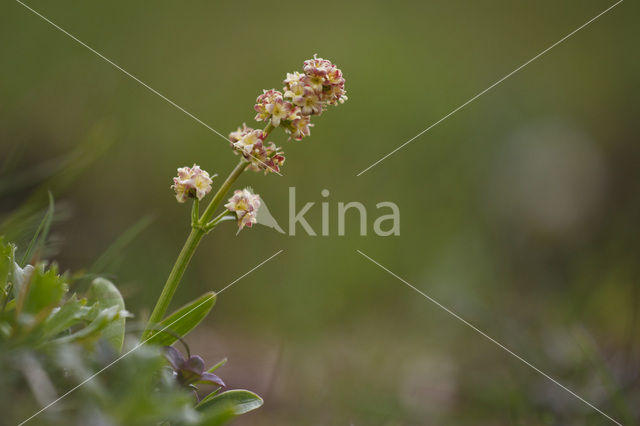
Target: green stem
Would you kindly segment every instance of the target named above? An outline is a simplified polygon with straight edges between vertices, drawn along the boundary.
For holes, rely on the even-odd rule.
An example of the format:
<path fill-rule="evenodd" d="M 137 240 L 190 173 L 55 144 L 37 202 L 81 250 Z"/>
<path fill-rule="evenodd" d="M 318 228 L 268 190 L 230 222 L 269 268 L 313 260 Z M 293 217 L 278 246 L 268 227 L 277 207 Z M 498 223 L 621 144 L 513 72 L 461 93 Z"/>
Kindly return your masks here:
<path fill-rule="evenodd" d="M 263 131 L 266 135 L 265 138 L 266 140 L 266 136 L 270 136 L 269 135 L 274 128 L 274 127 L 271 121 L 269 121 L 269 122 L 265 128 L 264 127 Z"/>
<path fill-rule="evenodd" d="M 160 323 L 171 301 L 181 279 L 200 241 L 206 232 L 202 229 L 193 227 L 168 277 L 164 287 L 153 310 L 142 338 L 144 340 L 150 337 L 153 327 Z"/>
<path fill-rule="evenodd" d="M 184 273 L 200 242 L 204 235 L 212 229 L 214 225 L 224 217 L 225 211 L 214 219 L 213 225 L 210 223 L 215 211 L 233 184 L 249 164 L 243 157 L 220 187 L 201 216 L 198 219 L 199 209 L 199 200 L 195 199 L 192 208 L 191 231 L 172 269 L 147 323 L 146 329 L 142 336 L 142 341 L 147 340 L 153 333 L 153 328 L 160 323 L 167 310 Z M 267 137 L 274 128 L 270 120 L 264 130 Z"/>
<path fill-rule="evenodd" d="M 229 211 L 225 209 L 215 218 L 212 221 L 205 225 L 205 230 L 210 230 L 217 225 L 220 221 L 226 217 L 231 218 L 235 218 L 235 215 L 232 216 Z"/>
<path fill-rule="evenodd" d="M 199 224 L 203 225 L 209 222 L 213 216 L 216 209 L 232 185 L 242 172 L 246 169 L 249 164 L 246 160 L 242 159 L 234 169 L 221 186 L 209 204 L 200 218 Z"/>
<path fill-rule="evenodd" d="M 142 337 L 143 341 L 149 338 L 153 332 L 153 327 L 160 323 L 166 312 L 185 271 L 202 238 L 208 231 L 205 227 L 218 206 L 232 185 L 249 164 L 246 160 L 242 159 L 218 190 L 200 218 L 192 224 L 192 229 L 169 275 L 162 291 L 148 321 L 146 329 Z M 195 205 L 193 209 L 198 209 Z"/>
<path fill-rule="evenodd" d="M 195 198 L 193 202 L 191 216 L 191 228 L 195 227 L 198 222 L 199 216 L 199 199 Z"/>

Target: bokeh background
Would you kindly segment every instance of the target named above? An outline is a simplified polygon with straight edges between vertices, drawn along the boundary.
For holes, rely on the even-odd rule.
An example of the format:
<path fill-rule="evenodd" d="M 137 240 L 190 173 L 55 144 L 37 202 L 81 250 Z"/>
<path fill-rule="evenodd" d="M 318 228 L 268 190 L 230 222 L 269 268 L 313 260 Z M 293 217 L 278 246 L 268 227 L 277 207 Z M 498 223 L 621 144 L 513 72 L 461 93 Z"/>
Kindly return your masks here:
<path fill-rule="evenodd" d="M 28 4 L 225 135 L 253 117 L 253 102 L 263 88 L 280 87 L 282 78 L 315 53 L 340 65 L 347 80 L 349 102 L 316 118 L 311 138 L 296 144 L 277 131 L 272 137 L 287 153 L 282 177 L 245 173 L 237 184 L 255 188 L 282 226 L 288 225 L 288 187 L 296 187 L 298 204 L 316 202 L 307 218 L 319 234 L 322 200 L 330 203 L 331 235 L 310 237 L 299 228 L 296 236 L 281 235 L 263 226 L 239 234 L 230 223 L 206 238 L 186 274 L 173 306 L 223 287 L 280 249 L 285 251 L 223 293 L 205 325 L 186 339 L 211 365 L 226 355 L 230 360 L 219 373 L 231 387 L 252 389 L 266 398 L 264 407 L 236 421 L 237 425 L 605 424 L 609 421 L 356 253 L 360 249 L 626 425 L 640 421 L 640 188 L 638 3 L 627 1 L 358 178 L 357 173 L 612 4 L 607 0 L 515 2 L 511 1 L 223 2 L 90 2 L 30 0 Z M 15 2 L 0 4 L 0 210 L 3 232 L 22 243 L 46 205 L 46 190 L 52 191 L 59 206 L 49 253 L 65 269 L 82 272 L 95 263 L 107 249 L 134 225 L 133 240 L 116 248 L 116 260 L 100 265 L 124 292 L 130 310 L 143 319 L 152 307 L 188 231 L 189 207 L 176 203 L 168 187 L 177 167 L 195 163 L 224 177 L 237 161 L 223 140 Z M 379 237 L 371 232 L 379 201 L 394 201 L 401 209 L 401 236 Z M 348 219 L 346 236 L 337 236 L 337 202 L 360 201 L 367 207 L 369 236 L 360 236 L 356 215 Z"/>

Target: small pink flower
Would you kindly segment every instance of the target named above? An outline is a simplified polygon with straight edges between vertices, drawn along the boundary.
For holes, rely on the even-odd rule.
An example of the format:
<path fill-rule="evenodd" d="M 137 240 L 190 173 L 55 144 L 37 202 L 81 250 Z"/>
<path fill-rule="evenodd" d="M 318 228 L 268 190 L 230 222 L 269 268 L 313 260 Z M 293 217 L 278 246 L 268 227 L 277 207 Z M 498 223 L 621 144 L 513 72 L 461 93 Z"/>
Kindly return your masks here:
<path fill-rule="evenodd" d="M 247 188 L 244 189 L 234 191 L 234 195 L 227 201 L 229 201 L 225 206 L 228 210 L 235 213 L 238 221 L 239 230 L 246 226 L 250 228 L 254 224 L 257 222 L 257 212 L 261 204 L 259 194 L 254 194 Z"/>
<path fill-rule="evenodd" d="M 327 75 L 334 65 L 329 61 L 321 58 L 317 58 L 317 54 L 314 54 L 314 58 L 308 60 L 304 62 L 304 72 L 308 75 L 321 76 L 323 77 Z"/>
<path fill-rule="evenodd" d="M 187 167 L 178 168 L 178 176 L 173 178 L 174 184 L 170 187 L 175 191 L 177 201 L 183 203 L 189 198 L 196 198 L 200 200 L 208 193 L 211 191 L 212 180 L 208 172 L 205 171 L 195 164 L 191 168 Z"/>
<path fill-rule="evenodd" d="M 319 115 L 322 113 L 323 105 L 321 101 L 319 96 L 311 89 L 307 87 L 304 92 L 304 95 L 300 98 L 296 98 L 296 103 L 300 102 L 301 109 L 302 115 L 310 115 L 312 114 Z"/>
<path fill-rule="evenodd" d="M 254 108 L 257 113 L 255 117 L 255 121 L 265 121 L 271 118 L 272 113 L 268 110 L 273 107 L 271 105 L 278 101 L 278 100 L 282 101 L 283 97 L 282 93 L 274 89 L 268 90 L 263 90 L 263 94 L 258 96 Z"/>
<path fill-rule="evenodd" d="M 316 93 L 320 93 L 323 89 L 323 85 L 325 81 L 325 76 L 321 75 L 307 75 L 304 80 L 306 86 L 311 87 Z"/>
<path fill-rule="evenodd" d="M 265 175 L 271 172 L 276 173 L 280 172 L 280 166 L 284 163 L 285 158 L 281 149 L 272 142 L 270 142 L 266 145 L 261 142 L 255 144 L 253 149 L 250 154 L 244 157 L 250 162 L 248 167 L 250 170 L 258 172 L 263 170 Z"/>
<path fill-rule="evenodd" d="M 242 138 L 232 144 L 235 149 L 240 152 L 246 156 L 250 154 L 254 148 L 254 145 L 259 142 L 263 142 L 266 136 L 262 130 L 254 130 L 252 129 L 242 136 Z"/>
<path fill-rule="evenodd" d="M 332 86 L 325 86 L 321 97 L 323 101 L 328 105 L 333 105 L 342 104 L 348 99 L 346 95 L 346 91 L 344 89 L 343 85 L 336 85 Z"/>
<path fill-rule="evenodd" d="M 235 132 L 231 132 L 229 135 L 229 139 L 232 144 L 240 140 L 249 133 L 253 131 L 254 129 L 246 126 L 246 123 L 243 123 L 242 127 L 238 127 L 238 128 Z"/>
<path fill-rule="evenodd" d="M 334 66 L 333 67 L 328 73 L 326 76 L 326 80 L 329 85 L 344 85 L 345 81 L 342 75 L 342 74 L 341 70 Z"/>
<path fill-rule="evenodd" d="M 291 87 L 295 85 L 304 85 L 304 80 L 305 74 L 300 73 L 296 71 L 295 72 L 286 74 L 286 78 L 283 82 L 286 86 Z"/>
<path fill-rule="evenodd" d="M 288 99 L 292 100 L 293 104 L 299 106 L 303 105 L 303 101 L 305 92 L 305 88 L 310 88 L 310 86 L 306 86 L 303 82 L 294 82 L 284 88 L 285 91 L 284 96 L 287 100 Z"/>
<path fill-rule="evenodd" d="M 310 116 L 302 116 L 302 117 L 292 122 L 290 128 L 286 130 L 295 140 L 299 141 L 306 137 L 310 136 L 310 129 L 313 125 L 310 122 Z"/>
<path fill-rule="evenodd" d="M 255 171 L 264 171 L 265 175 L 271 172 L 280 172 L 280 166 L 284 163 L 285 159 L 281 148 L 277 147 L 273 142 L 265 143 L 266 135 L 262 130 L 256 130 L 248 127 L 243 123 L 243 127 L 239 127 L 237 131 L 230 133 L 229 137 L 234 153 L 242 155 L 249 163 L 248 169 Z M 286 118 L 292 120 L 299 118 L 298 112 L 291 111 Z"/>
<path fill-rule="evenodd" d="M 286 120 L 289 116 L 293 107 L 289 102 L 285 102 L 282 98 L 277 98 L 271 103 L 266 106 L 266 111 L 270 114 L 271 118 L 271 122 L 273 126 L 278 127 L 281 120 Z"/>

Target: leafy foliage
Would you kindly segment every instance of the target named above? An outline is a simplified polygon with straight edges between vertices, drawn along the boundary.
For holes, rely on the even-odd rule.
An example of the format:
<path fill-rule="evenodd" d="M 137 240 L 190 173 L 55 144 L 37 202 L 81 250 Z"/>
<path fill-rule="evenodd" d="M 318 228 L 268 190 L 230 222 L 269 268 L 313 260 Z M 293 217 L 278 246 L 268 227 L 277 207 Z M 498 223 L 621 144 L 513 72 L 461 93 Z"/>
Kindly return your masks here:
<path fill-rule="evenodd" d="M 179 377 L 160 346 L 172 344 L 188 333 L 204 319 L 215 303 L 215 293 L 207 293 L 176 311 L 159 324 L 160 329 L 167 329 L 145 342 L 125 341 L 126 318 L 131 316 L 126 310 L 122 296 L 112 281 L 102 278 L 94 279 L 85 294 L 70 293 L 69 274 L 59 274 L 57 265 L 43 262 L 22 267 L 15 260 L 16 247 L 0 238 L 0 395 L 15 395 L 15 401 L 0 397 L 0 410 L 3 414 L 3 421 L 18 424 L 64 394 L 65 401 L 53 405 L 38 417 L 40 424 L 111 424 L 139 426 L 154 424 L 177 426 L 188 425 L 205 426 L 222 425 L 238 415 L 259 407 L 263 400 L 247 391 L 230 391 L 217 394 L 224 382 L 211 372 L 225 362 L 221 362 L 205 371 L 203 358 L 190 355 L 180 366 L 183 374 Z M 217 384 L 217 388 L 196 407 L 198 400 L 194 393 L 196 383 Z M 193 380 L 178 380 L 185 372 L 198 374 Z M 27 388 L 28 392 L 15 392 Z M 180 353 L 171 347 L 172 353 Z M 74 392 L 65 394 L 70 388 Z"/>
<path fill-rule="evenodd" d="M 23 205 L 0 222 L 0 395 L 12 398 L 0 398 L 0 424 L 23 424 L 27 421 L 47 425 L 89 424 L 102 425 L 213 426 L 225 424 L 236 416 L 259 407 L 263 401 L 254 394 L 248 395 L 243 391 L 220 392 L 226 385 L 213 371 L 224 365 L 226 359 L 207 369 L 202 357 L 191 354 L 182 339 L 206 317 L 216 303 L 216 293 L 206 293 L 163 319 L 171 297 L 147 325 L 148 339 L 140 340 L 127 336 L 127 318 L 133 316 L 125 309 L 125 302 L 116 285 L 100 275 L 122 260 L 123 248 L 132 242 L 153 220 L 145 216 L 120 236 L 92 265 L 75 275 L 60 272 L 57 264 L 44 260 L 52 253 L 48 238 L 52 225 L 57 218 L 51 189 L 56 192 L 69 185 L 96 156 L 79 156 L 83 158 L 71 158 L 55 175 L 37 187 Z M 0 181 L 0 192 L 34 184 L 28 177 L 22 180 Z M 187 357 L 170 345 L 179 341 L 185 345 Z M 48 193 L 48 204 L 42 219 L 37 216 Z M 98 155 L 107 144 L 99 143 L 90 149 Z M 21 251 L 6 239 L 5 234 L 25 248 Z M 215 387 L 209 393 L 196 387 L 203 384 Z M 99 131 L 95 135 L 98 142 L 110 140 Z M 197 405 L 201 396 L 207 404 Z"/>

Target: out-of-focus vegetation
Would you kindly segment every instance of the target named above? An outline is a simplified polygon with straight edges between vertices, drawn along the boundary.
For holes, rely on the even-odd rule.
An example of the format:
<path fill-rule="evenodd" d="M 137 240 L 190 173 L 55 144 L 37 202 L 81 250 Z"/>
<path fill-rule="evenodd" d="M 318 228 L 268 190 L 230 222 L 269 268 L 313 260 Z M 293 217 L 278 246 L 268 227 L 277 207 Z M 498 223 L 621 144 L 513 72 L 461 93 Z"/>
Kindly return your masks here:
<path fill-rule="evenodd" d="M 359 248 L 626 425 L 640 422 L 640 261 L 640 158 L 638 111 L 638 3 L 627 1 L 360 177 L 354 175 L 610 5 L 600 0 L 561 2 L 284 2 L 280 4 L 253 2 L 137 3 L 114 1 L 108 3 L 31 0 L 30 5 L 224 134 L 253 119 L 253 99 L 315 52 L 339 64 L 347 80 L 348 100 L 339 113 L 320 116 L 310 138 L 300 143 L 278 140 L 288 157 L 280 176 L 243 176 L 238 185 L 254 185 L 282 226 L 288 222 L 288 187 L 296 186 L 297 203 L 316 202 L 307 217 L 317 232 L 321 225 L 321 201 L 330 202 L 330 236 L 309 237 L 299 229 L 295 238 L 260 227 L 236 235 L 231 227 L 219 229 L 201 248 L 186 275 L 175 308 L 209 290 L 219 290 L 281 248 L 285 252 L 220 295 L 214 313 L 187 339 L 192 351 L 208 359 L 231 358 L 224 377 L 229 386 L 254 389 L 266 399 L 264 408 L 239 419 L 236 425 L 329 424 L 605 424 L 605 418 L 478 335 L 356 253 Z M 185 236 L 189 216 L 168 190 L 176 167 L 197 162 L 212 173 L 229 173 L 229 144 L 17 4 L 7 1 L 0 6 L 2 68 L 0 82 L 0 232 L 26 248 L 52 191 L 59 205 L 45 253 L 65 270 L 82 270 L 94 263 L 119 235 L 148 215 L 156 219 L 100 266 L 123 292 L 128 310 L 142 317 L 151 309 Z M 394 200 L 401 208 L 400 237 L 359 236 L 357 220 L 347 222 L 347 236 L 337 236 L 337 202 L 361 201 L 374 216 L 376 202 Z"/>
<path fill-rule="evenodd" d="M 50 194 L 49 208 L 26 249 L 21 251 L 0 237 L 0 374 L 0 394 L 7 397 L 0 398 L 1 424 L 84 425 L 169 425 L 219 426 L 239 415 L 260 407 L 263 400 L 252 392 L 238 389 L 220 392 L 226 384 L 213 372 L 226 363 L 226 359 L 205 371 L 205 361 L 199 356 L 190 354 L 189 346 L 182 340 L 211 310 L 215 302 L 215 294 L 209 293 L 180 309 L 152 328 L 157 333 L 137 343 L 135 338 L 128 339 L 125 347 L 125 320 L 130 316 L 120 292 L 114 284 L 101 277 L 91 280 L 86 291 L 78 292 L 79 283 L 91 277 L 85 274 L 59 274 L 58 264 L 38 260 L 43 253 L 54 216 L 53 199 Z M 188 356 L 184 357 L 179 349 L 169 346 L 179 341 L 184 347 Z"/>

